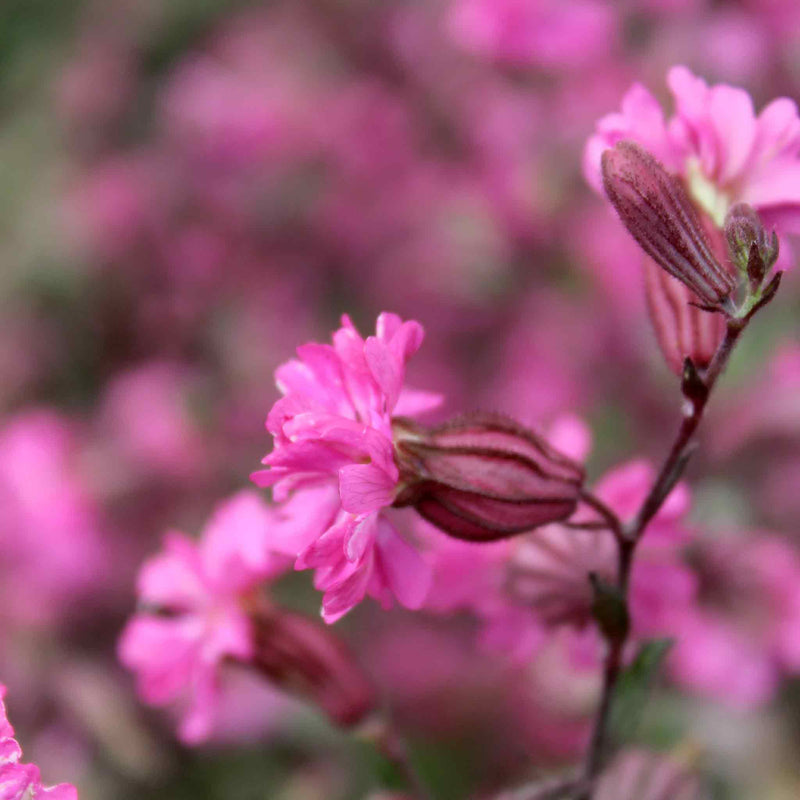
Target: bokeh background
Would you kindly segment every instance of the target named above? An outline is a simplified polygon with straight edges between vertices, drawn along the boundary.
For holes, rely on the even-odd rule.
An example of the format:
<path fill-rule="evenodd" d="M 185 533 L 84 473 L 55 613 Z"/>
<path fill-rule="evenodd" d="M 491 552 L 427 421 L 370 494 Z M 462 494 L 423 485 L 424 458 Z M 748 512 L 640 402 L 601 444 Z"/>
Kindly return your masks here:
<path fill-rule="evenodd" d="M 582 149 L 598 117 L 615 109 L 635 79 L 668 103 L 664 76 L 672 64 L 685 64 L 708 80 L 747 87 L 758 108 L 775 96 L 800 96 L 800 7 L 794 1 L 406 0 L 58 0 L 3 0 L 0 12 L 0 675 L 27 759 L 38 762 L 49 782 L 73 780 L 85 800 L 141 798 L 231 800 L 341 800 L 364 797 L 379 786 L 380 768 L 369 745 L 336 731 L 313 711 L 242 674 L 232 675 L 224 722 L 214 743 L 192 751 L 178 744 L 169 714 L 144 708 L 114 653 L 119 632 L 135 606 L 135 571 L 169 527 L 196 533 L 216 502 L 246 484 L 269 444 L 263 421 L 277 394 L 271 373 L 302 341 L 327 339 L 344 311 L 367 333 L 381 309 L 422 321 L 428 336 L 409 373 L 414 385 L 446 393 L 448 412 L 495 408 L 544 428 L 566 413 L 582 416 L 594 431 L 590 476 L 634 455 L 658 459 L 667 445 L 680 406 L 676 381 L 663 362 L 645 314 L 638 253 L 581 174 Z M 456 800 L 495 790 L 579 757 L 597 691 L 596 674 L 568 675 L 544 656 L 521 668 L 477 647 L 471 618 L 382 611 L 366 603 L 339 625 L 396 713 L 437 800 Z M 800 283 L 791 271 L 777 300 L 750 328 L 711 409 L 703 447 L 690 471 L 694 523 L 711 531 L 765 529 L 800 547 Z M 643 742 L 692 756 L 718 797 L 787 800 L 800 797 L 800 682 L 788 678 L 767 705 L 742 711 L 663 686 L 649 704 Z M 285 601 L 314 615 L 319 602 L 305 573 L 279 584 Z"/>

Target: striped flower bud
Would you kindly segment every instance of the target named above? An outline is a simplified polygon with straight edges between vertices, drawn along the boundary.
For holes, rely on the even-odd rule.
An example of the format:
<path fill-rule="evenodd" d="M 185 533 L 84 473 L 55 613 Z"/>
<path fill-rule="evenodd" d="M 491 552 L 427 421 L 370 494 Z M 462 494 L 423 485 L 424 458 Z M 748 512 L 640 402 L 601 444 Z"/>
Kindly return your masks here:
<path fill-rule="evenodd" d="M 602 157 L 603 184 L 606 192 L 625 226 L 642 248 L 661 268 L 684 284 L 697 298 L 701 305 L 711 310 L 728 311 L 732 308 L 729 298 L 736 287 L 736 281 L 715 256 L 704 232 L 699 216 L 679 181 L 670 175 L 657 159 L 632 141 L 621 141 L 613 148 L 605 151 Z"/>
<path fill-rule="evenodd" d="M 670 369 L 677 375 L 682 375 L 685 358 L 690 358 L 695 366 L 700 369 L 707 367 L 723 338 L 726 324 L 723 314 L 707 312 L 698 307 L 702 302 L 684 284 L 667 273 L 649 257 L 644 257 L 644 284 L 648 312 L 660 348 Z M 712 250 L 723 264 L 730 264 L 725 257 L 726 247 L 724 237 L 707 216 L 701 213 L 700 220 Z"/>
<path fill-rule="evenodd" d="M 576 508 L 584 478 L 583 468 L 553 448 L 542 437 L 501 415 L 478 413 L 453 420 L 439 427 L 425 429 L 407 419 L 393 419 L 395 456 L 400 472 L 401 489 L 395 502 L 396 506 L 412 506 L 426 519 L 455 538 L 481 542 L 497 540 L 569 517 Z"/>

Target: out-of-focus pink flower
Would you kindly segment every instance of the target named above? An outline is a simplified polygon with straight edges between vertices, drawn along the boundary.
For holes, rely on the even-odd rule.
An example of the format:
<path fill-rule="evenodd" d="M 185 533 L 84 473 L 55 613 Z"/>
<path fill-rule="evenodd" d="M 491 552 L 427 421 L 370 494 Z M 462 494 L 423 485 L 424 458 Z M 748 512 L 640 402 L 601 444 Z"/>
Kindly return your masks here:
<path fill-rule="evenodd" d="M 197 57 L 181 65 L 171 77 L 162 100 L 166 128 L 176 147 L 183 149 L 198 163 L 206 167 L 236 169 L 274 163 L 279 159 L 295 159 L 313 146 L 314 128 L 309 122 L 305 105 L 309 100 L 309 87 L 299 85 L 297 77 L 292 81 L 272 66 L 247 64 L 248 55 L 240 50 L 234 58 L 245 63 L 228 63 L 214 54 Z"/>
<path fill-rule="evenodd" d="M 287 560 L 270 549 L 270 543 L 277 521 L 274 513 L 255 493 L 244 491 L 217 507 L 198 544 L 180 533 L 172 532 L 167 536 L 163 552 L 145 563 L 139 576 L 138 589 L 142 609 L 128 624 L 119 642 L 119 655 L 122 662 L 136 673 L 138 688 L 145 700 L 154 705 L 163 705 L 182 700 L 184 709 L 179 731 L 181 738 L 190 743 L 202 741 L 210 735 L 219 694 L 219 672 L 222 662 L 227 659 L 250 661 L 255 655 L 253 632 L 246 605 L 258 586 L 282 573 L 288 565 Z"/>
<path fill-rule="evenodd" d="M 536 425 L 556 419 L 566 409 L 578 409 L 590 405 L 598 378 L 595 366 L 602 353 L 607 353 L 612 344 L 604 339 L 592 310 L 588 308 L 577 310 L 575 298 L 556 291 L 540 290 L 531 293 L 511 322 L 507 335 L 499 346 L 503 349 L 494 360 L 496 371 L 489 379 L 480 381 L 484 386 L 479 397 L 482 405 L 508 414 L 526 425 Z M 550 347 L 552 332 L 558 330 L 560 348 Z M 563 358 L 562 352 L 570 352 L 570 358 Z"/>
<path fill-rule="evenodd" d="M 592 62 L 607 53 L 612 46 L 615 35 L 615 15 L 612 7 L 593 0 L 573 0 L 567 3 L 559 3 L 552 0 L 455 0 L 446 23 L 452 38 L 463 47 L 480 55 L 512 63 L 535 64 L 547 67 L 580 67 Z"/>
<path fill-rule="evenodd" d="M 64 224 L 80 249 L 103 258 L 118 258 L 136 247 L 143 232 L 159 228 L 159 220 L 165 217 L 166 197 L 170 192 L 164 179 L 169 173 L 159 159 L 149 153 L 132 157 L 111 159 L 79 177 L 63 205 Z"/>
<path fill-rule="evenodd" d="M 87 597 L 109 587 L 106 581 L 107 551 L 103 539 L 103 521 L 80 465 L 81 451 L 76 429 L 68 420 L 53 411 L 42 409 L 31 409 L 7 420 L 0 430 L 0 552 L 2 556 L 2 592 L 4 613 L 27 624 L 57 620 L 63 615 L 78 610 Z"/>
<path fill-rule="evenodd" d="M 699 579 L 698 603 L 687 611 L 675 630 L 676 644 L 669 661 L 671 676 L 683 687 L 742 708 L 750 708 L 771 699 L 783 675 L 800 673 L 800 556 L 789 544 L 773 536 L 739 537 L 697 544 L 693 559 Z"/>
<path fill-rule="evenodd" d="M 173 363 L 155 361 L 121 373 L 108 383 L 105 393 L 101 417 L 107 437 L 113 444 L 116 455 L 128 460 L 132 466 L 150 475 L 170 478 L 194 475 L 202 468 L 204 460 L 198 427 L 190 412 L 187 395 L 192 376 L 183 366 Z"/>
<path fill-rule="evenodd" d="M 612 533 L 606 530 L 578 530 L 556 523 L 510 540 L 482 547 L 450 541 L 433 543 L 434 584 L 426 605 L 437 612 L 469 609 L 483 621 L 482 641 L 490 647 L 505 651 L 515 659 L 526 661 L 558 630 L 566 630 L 570 655 L 576 665 L 596 666 L 601 643 L 592 624 L 593 595 L 589 573 L 613 583 L 618 569 L 617 546 Z M 681 559 L 689 534 L 682 522 L 689 505 L 688 491 L 679 483 L 651 523 L 641 543 L 631 578 L 632 635 L 640 639 L 671 634 L 686 617 L 686 611 L 695 596 L 696 579 Z M 632 461 L 607 474 L 593 491 L 624 519 L 633 517 L 650 488 L 655 473 L 646 462 Z M 588 508 L 580 507 L 572 520 L 585 522 L 596 517 Z M 571 434 L 580 453 L 586 447 Z"/>
<path fill-rule="evenodd" d="M 663 162 L 667 168 L 681 177 L 694 202 L 721 228 L 728 209 L 738 201 L 753 205 L 768 225 L 776 225 L 785 232 L 800 229 L 800 119 L 795 102 L 785 97 L 772 101 L 756 116 L 750 96 L 745 90 L 724 84 L 709 86 L 685 67 L 676 66 L 669 71 L 667 81 L 675 100 L 675 113 L 667 121 L 658 102 L 645 87 L 636 83 L 623 98 L 621 111 L 607 115 L 597 123 L 596 132 L 587 142 L 584 158 L 584 171 L 589 182 L 599 191 L 601 187 L 600 163 L 603 152 L 623 139 L 635 141 Z"/>
<path fill-rule="evenodd" d="M 528 608 L 540 622 L 551 628 L 567 624 L 580 630 L 591 623 L 593 594 L 589 579 L 590 572 L 609 583 L 615 582 L 618 568 L 617 545 L 611 531 L 575 530 L 556 524 L 534 532 L 520 539 L 510 560 L 509 592 L 516 602 Z M 691 572 L 681 563 L 680 552 L 688 534 L 680 523 L 688 507 L 688 494 L 680 485 L 670 496 L 647 530 L 641 542 L 631 576 L 631 610 L 633 635 L 641 638 L 662 635 L 672 627 L 693 598 L 695 583 Z M 636 511 L 648 492 L 654 476 L 653 469 L 644 462 L 634 461 L 612 471 L 597 486 L 594 492 L 624 519 L 630 518 Z"/>
<path fill-rule="evenodd" d="M 778 348 L 768 362 L 762 365 L 758 372 L 749 376 L 747 384 L 727 398 L 721 398 L 724 406 L 711 422 L 713 433 L 709 442 L 712 453 L 721 458 L 730 458 L 738 449 L 761 439 L 787 442 L 800 440 L 800 405 L 797 400 L 800 389 L 800 348 L 796 345 L 787 343 Z"/>
<path fill-rule="evenodd" d="M 6 692 L 5 686 L 0 685 L 0 797 L 4 800 L 77 800 L 78 796 L 76 788 L 68 783 L 50 787 L 43 786 L 39 768 L 33 764 L 21 764 L 22 749 L 14 737 L 14 731 L 8 720 L 3 700 Z"/>
<path fill-rule="evenodd" d="M 393 595 L 404 607 L 419 608 L 428 589 L 429 571 L 420 555 L 398 533 L 383 511 L 394 503 L 400 474 L 394 461 L 391 420 L 393 414 L 410 415 L 433 408 L 441 399 L 436 395 L 403 389 L 406 362 L 421 345 L 424 333 L 418 322 L 404 322 L 394 314 L 382 313 L 377 320 L 376 335 L 363 340 L 348 317 L 343 318 L 342 327 L 333 334 L 333 345 L 310 343 L 297 348 L 299 359 L 287 362 L 276 371 L 277 384 L 284 396 L 271 408 L 266 427 L 274 435 L 274 449 L 263 459 L 268 468 L 251 476 L 258 486 L 272 486 L 276 501 L 285 502 L 284 550 L 298 556 L 297 569 L 316 568 L 315 585 L 325 593 L 322 612 L 328 623 L 338 619 L 369 594 L 387 603 Z"/>

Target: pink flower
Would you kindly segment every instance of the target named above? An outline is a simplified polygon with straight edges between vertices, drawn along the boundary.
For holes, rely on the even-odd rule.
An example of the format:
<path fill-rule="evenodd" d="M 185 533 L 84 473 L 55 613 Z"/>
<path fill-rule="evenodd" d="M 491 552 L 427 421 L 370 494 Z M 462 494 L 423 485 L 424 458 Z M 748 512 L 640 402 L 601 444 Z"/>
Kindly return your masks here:
<path fill-rule="evenodd" d="M 178 364 L 165 361 L 153 361 L 125 371 L 109 381 L 105 390 L 100 418 L 105 439 L 113 443 L 115 458 L 128 461 L 134 468 L 151 477 L 173 479 L 197 475 L 204 462 L 199 426 L 190 413 L 189 402 L 193 376 Z"/>
<path fill-rule="evenodd" d="M 6 690 L 5 686 L 0 685 L 0 800 L 77 800 L 78 796 L 76 788 L 68 783 L 50 787 L 43 786 L 39 769 L 36 765 L 19 763 L 22 756 L 22 749 L 14 737 L 14 731 L 8 720 L 3 700 Z"/>
<path fill-rule="evenodd" d="M 612 533 L 605 530 L 575 530 L 556 524 L 532 533 L 520 540 L 510 563 L 510 593 L 517 603 L 527 606 L 542 623 L 551 628 L 566 624 L 579 630 L 591 624 L 593 595 L 589 579 L 590 572 L 609 583 L 617 579 L 617 546 Z M 639 547 L 631 578 L 632 634 L 641 638 L 662 635 L 671 628 L 674 619 L 691 601 L 695 590 L 694 578 L 680 560 L 681 548 L 688 535 L 679 522 L 688 509 L 688 495 L 680 485 L 670 496 L 647 530 Z M 635 461 L 613 470 L 596 487 L 595 493 L 624 519 L 631 518 L 643 500 L 653 480 L 653 470 L 645 462 Z"/>
<path fill-rule="evenodd" d="M 139 692 L 152 705 L 165 705 L 174 701 L 183 701 L 184 710 L 179 732 L 185 742 L 196 743 L 207 738 L 211 732 L 219 693 L 219 669 L 224 659 L 248 661 L 255 655 L 250 619 L 246 605 L 260 584 L 273 578 L 286 568 L 286 559 L 269 550 L 271 529 L 277 524 L 273 511 L 253 492 L 244 491 L 218 506 L 198 543 L 177 532 L 168 533 L 163 552 L 146 562 L 139 575 L 138 588 L 142 609 L 128 624 L 119 642 L 119 656 L 122 662 L 136 673 Z"/>
<path fill-rule="evenodd" d="M 791 232 L 800 228 L 800 120 L 795 102 L 785 97 L 772 101 L 756 116 L 750 96 L 742 89 L 724 84 L 709 86 L 682 65 L 669 70 L 667 81 L 675 100 L 675 113 L 667 121 L 659 104 L 645 87 L 636 83 L 623 98 L 621 111 L 607 115 L 597 123 L 596 132 L 587 142 L 584 158 L 584 171 L 589 182 L 600 192 L 601 186 L 600 163 L 603 152 L 622 140 L 633 140 L 641 145 L 681 178 L 695 203 L 721 228 L 728 209 L 737 202 L 746 202 L 757 210 L 766 223 Z"/>
<path fill-rule="evenodd" d="M 757 538 L 716 540 L 702 543 L 694 550 L 695 569 L 700 578 L 698 601 L 680 621 L 675 630 L 676 642 L 670 661 L 671 676 L 682 686 L 738 707 L 749 708 L 770 700 L 783 676 L 800 673 L 800 557 L 790 545 L 776 537 L 763 536 Z"/>
<path fill-rule="evenodd" d="M 89 596 L 95 597 L 107 587 L 108 546 L 102 516 L 80 463 L 84 452 L 77 428 L 66 418 L 49 409 L 29 409 L 8 419 L 0 431 L 0 562 L 2 566 L 0 593 L 4 614 L 23 624 L 50 623 L 81 609 Z"/>
<path fill-rule="evenodd" d="M 724 242 L 719 234 L 730 207 L 742 201 L 754 207 L 765 224 L 790 233 L 800 228 L 800 120 L 795 103 L 785 97 L 773 101 L 756 117 L 750 97 L 744 90 L 723 84 L 710 87 L 682 66 L 671 68 L 667 78 L 675 100 L 675 113 L 668 121 L 654 97 L 642 86 L 636 83 L 623 98 L 621 112 L 609 114 L 597 123 L 596 132 L 587 143 L 584 154 L 584 172 L 589 182 L 600 192 L 602 154 L 623 140 L 638 143 L 677 177 L 700 214 L 700 222 L 721 265 L 726 263 Z M 671 369 L 679 375 L 686 355 L 700 365 L 707 363 L 723 336 L 723 317 L 695 308 L 696 297 L 689 289 L 654 271 L 652 262 L 645 260 L 648 308 L 661 348 Z M 784 242 L 781 261 L 788 263 L 789 249 Z"/>
<path fill-rule="evenodd" d="M 555 523 L 514 539 L 480 547 L 452 543 L 435 548 L 435 581 L 428 605 L 440 612 L 469 607 L 484 623 L 482 638 L 487 645 L 509 652 L 515 659 L 526 660 L 558 631 L 566 632 L 571 657 L 576 663 L 595 667 L 601 644 L 592 622 L 592 589 L 589 577 L 591 572 L 607 582 L 615 581 L 617 568 L 617 547 L 612 533 L 606 530 L 577 530 Z M 672 634 L 694 597 L 696 589 L 695 578 L 680 558 L 689 533 L 680 522 L 688 509 L 688 495 L 683 485 L 678 485 L 651 524 L 639 548 L 631 579 L 632 634 L 639 639 Z M 617 468 L 600 481 L 594 492 L 624 519 L 632 518 L 650 487 L 654 472 L 648 464 L 637 460 Z M 572 520 L 595 520 L 593 512 L 581 507 Z"/>
<path fill-rule="evenodd" d="M 263 461 L 270 468 L 252 474 L 256 485 L 272 486 L 276 501 L 284 502 L 283 550 L 297 556 L 297 569 L 316 568 L 315 586 L 325 593 L 322 612 L 325 621 L 334 622 L 369 594 L 389 604 L 393 595 L 406 608 L 419 608 L 428 589 L 428 569 L 420 555 L 400 536 L 384 512 L 395 502 L 400 474 L 394 461 L 391 419 L 393 414 L 409 415 L 435 407 L 440 397 L 403 388 L 406 363 L 421 345 L 424 334 L 419 322 L 404 322 L 394 314 L 383 313 L 378 317 L 376 335 L 363 339 L 345 315 L 331 345 L 312 343 L 298 347 L 299 360 L 288 361 L 276 371 L 277 384 L 284 396 L 271 408 L 266 427 L 274 435 L 274 448 Z"/>

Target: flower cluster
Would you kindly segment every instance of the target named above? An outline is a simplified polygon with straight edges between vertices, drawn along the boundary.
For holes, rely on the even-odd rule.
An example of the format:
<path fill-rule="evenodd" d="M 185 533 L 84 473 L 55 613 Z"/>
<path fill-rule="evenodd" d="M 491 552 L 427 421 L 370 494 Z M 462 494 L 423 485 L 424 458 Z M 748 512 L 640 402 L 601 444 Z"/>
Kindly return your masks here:
<path fill-rule="evenodd" d="M 92 797 L 183 796 L 244 779 L 281 798 L 424 798 L 412 772 L 420 741 L 437 757 L 465 745 L 473 759 L 448 790 L 463 795 L 510 794 L 521 771 L 547 775 L 541 793 L 575 775 L 572 797 L 671 800 L 704 796 L 689 770 L 700 735 L 722 795 L 741 793 L 740 771 L 725 768 L 752 746 L 745 715 L 777 699 L 800 677 L 800 492 L 800 351 L 789 332 L 800 286 L 789 268 L 800 229 L 799 0 L 492 0 L 180 3 L 73 2 L 10 2 L 13 36 L 3 38 L 1 96 L 14 102 L 2 123 L 0 171 L 8 177 L 0 287 L 0 668 L 28 759 Z M 785 775 L 745 787 L 755 796 L 798 796 L 796 704 L 790 691 L 779 713 L 758 714 L 768 740 L 787 750 Z M 652 726 L 630 731 L 641 680 L 670 696 L 669 753 L 646 754 Z M 46 789 L 8 736 L 0 799 L 70 794 L 71 788 Z M 387 761 L 365 770 L 366 748 L 331 748 L 331 727 L 373 745 Z M 717 741 L 717 724 L 721 703 L 740 715 Z M 213 764 L 183 747 L 216 747 Z"/>

